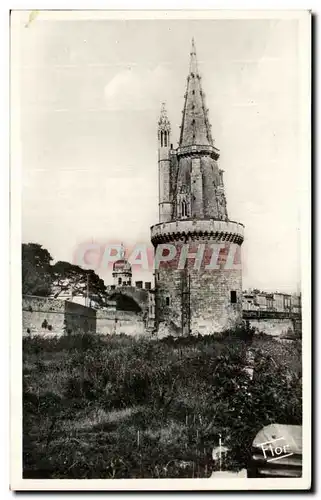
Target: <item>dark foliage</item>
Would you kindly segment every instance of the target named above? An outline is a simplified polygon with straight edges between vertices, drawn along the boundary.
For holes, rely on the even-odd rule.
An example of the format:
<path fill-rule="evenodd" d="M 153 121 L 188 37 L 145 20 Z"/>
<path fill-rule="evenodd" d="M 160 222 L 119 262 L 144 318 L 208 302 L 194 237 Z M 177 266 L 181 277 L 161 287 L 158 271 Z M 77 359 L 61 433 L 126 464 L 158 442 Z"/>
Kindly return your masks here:
<path fill-rule="evenodd" d="M 276 342 L 259 340 L 262 344 L 255 347 L 255 371 L 252 381 L 246 372 L 248 341 L 239 340 L 231 332 L 219 341 L 212 336 L 156 340 L 136 340 L 123 336 L 97 337 L 88 335 L 64 337 L 53 339 L 24 339 L 24 400 L 24 478 L 68 478 L 207 477 L 215 467 L 211 455 L 221 433 L 225 445 L 230 449 L 225 466 L 231 469 L 247 467 L 252 439 L 263 426 L 272 423 L 301 424 L 301 373 L 286 362 L 285 348 Z M 291 346 L 300 360 L 300 345 Z M 279 362 L 276 353 L 283 349 Z"/>
<path fill-rule="evenodd" d="M 22 293 L 27 295 L 48 296 L 50 295 L 51 287 L 51 265 L 52 258 L 49 252 L 39 244 L 31 243 L 26 244 L 22 244 Z"/>

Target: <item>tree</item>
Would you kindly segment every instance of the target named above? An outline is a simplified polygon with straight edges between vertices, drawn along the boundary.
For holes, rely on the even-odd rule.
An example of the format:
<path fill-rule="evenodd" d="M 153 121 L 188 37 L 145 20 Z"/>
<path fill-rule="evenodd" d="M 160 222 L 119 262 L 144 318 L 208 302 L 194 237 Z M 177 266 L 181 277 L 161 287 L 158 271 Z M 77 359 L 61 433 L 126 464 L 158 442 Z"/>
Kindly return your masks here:
<path fill-rule="evenodd" d="M 68 292 L 73 296 L 79 295 L 87 298 L 87 293 L 89 299 L 96 302 L 100 305 L 105 305 L 107 295 L 106 291 L 106 287 L 103 280 L 92 270 L 86 270 L 76 265 L 74 265 L 68 262 L 59 261 L 52 266 L 53 280 L 53 292 L 55 298 L 59 297 L 63 292 Z"/>
<path fill-rule="evenodd" d="M 25 294 L 43 296 L 49 296 L 51 291 L 51 261 L 53 260 L 48 250 L 42 247 L 42 245 L 35 243 L 29 243 L 27 244 L 22 244 L 22 293 Z"/>

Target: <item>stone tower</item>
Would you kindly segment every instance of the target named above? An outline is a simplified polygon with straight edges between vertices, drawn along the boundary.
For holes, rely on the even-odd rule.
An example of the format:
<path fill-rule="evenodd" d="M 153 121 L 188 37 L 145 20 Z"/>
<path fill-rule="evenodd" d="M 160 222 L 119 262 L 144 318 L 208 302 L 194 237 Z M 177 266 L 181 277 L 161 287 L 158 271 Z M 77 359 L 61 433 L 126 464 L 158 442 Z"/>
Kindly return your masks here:
<path fill-rule="evenodd" d="M 228 216 L 223 179 L 223 171 L 218 167 L 219 151 L 214 145 L 197 62 L 195 46 L 193 39 L 190 57 L 190 64 L 178 147 L 174 150 L 170 142 L 170 123 L 163 103 L 158 125 L 159 211 L 159 223 L 151 227 L 151 240 L 155 248 L 156 321 L 159 330 L 174 334 L 212 334 L 234 326 L 242 321 L 242 271 L 240 257 L 240 250 L 243 239 L 244 228 L 242 224 L 229 220 Z"/>

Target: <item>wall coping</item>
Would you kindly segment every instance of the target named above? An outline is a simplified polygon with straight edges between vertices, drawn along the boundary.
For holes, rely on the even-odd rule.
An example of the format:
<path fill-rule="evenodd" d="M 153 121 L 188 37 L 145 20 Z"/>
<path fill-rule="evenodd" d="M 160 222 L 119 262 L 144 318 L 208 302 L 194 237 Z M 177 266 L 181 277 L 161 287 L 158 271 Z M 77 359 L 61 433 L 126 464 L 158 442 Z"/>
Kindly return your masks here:
<path fill-rule="evenodd" d="M 40 303 L 45 306 L 50 305 L 54 309 L 46 311 L 43 309 L 36 308 L 31 306 L 33 311 L 36 312 L 60 313 L 70 315 L 68 314 L 82 316 L 95 317 L 96 313 L 96 309 L 71 301 L 65 299 L 61 299 L 48 296 L 47 297 L 31 295 L 22 295 L 22 309 L 28 313 L 29 309 L 25 309 L 26 305 L 28 307 L 26 303 L 33 301 Z M 57 308 L 58 304 L 61 307 Z M 73 312 L 72 309 L 76 309 Z"/>

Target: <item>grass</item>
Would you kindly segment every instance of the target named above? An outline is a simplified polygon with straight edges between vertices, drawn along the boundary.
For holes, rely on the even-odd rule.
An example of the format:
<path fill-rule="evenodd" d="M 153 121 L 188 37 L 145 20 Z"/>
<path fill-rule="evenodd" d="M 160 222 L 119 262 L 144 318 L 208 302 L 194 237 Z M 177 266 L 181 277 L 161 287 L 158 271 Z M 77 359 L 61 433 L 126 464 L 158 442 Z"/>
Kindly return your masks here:
<path fill-rule="evenodd" d="M 293 363 L 284 363 L 285 353 L 278 357 L 279 343 L 273 340 L 259 339 L 251 345 L 255 352 L 257 369 L 252 381 L 244 370 L 249 342 L 229 333 L 218 341 L 214 336 L 159 340 L 134 339 L 124 336 L 97 337 L 84 335 L 48 339 L 30 338 L 23 340 L 24 369 L 23 375 L 24 431 L 23 458 L 25 478 L 129 478 L 208 477 L 216 467 L 212 459 L 212 448 L 218 444 L 219 433 L 230 450 L 225 466 L 232 470 L 247 467 L 252 441 L 259 430 L 270 422 L 301 424 L 301 386 L 300 361 L 297 370 L 293 370 Z M 299 348 L 294 346 L 298 361 L 300 357 Z M 281 348 L 290 350 L 288 345 Z"/>

